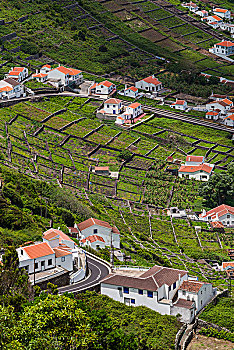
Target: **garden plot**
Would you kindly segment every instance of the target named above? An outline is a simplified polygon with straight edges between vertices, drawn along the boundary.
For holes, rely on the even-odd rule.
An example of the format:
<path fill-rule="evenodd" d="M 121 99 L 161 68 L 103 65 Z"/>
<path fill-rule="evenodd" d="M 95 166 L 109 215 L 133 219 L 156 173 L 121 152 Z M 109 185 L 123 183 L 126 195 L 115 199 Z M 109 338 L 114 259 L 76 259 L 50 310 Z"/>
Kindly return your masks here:
<path fill-rule="evenodd" d="M 54 144 L 52 145 L 57 145 L 62 142 L 63 138 L 64 140 L 65 135 L 61 134 L 58 132 L 52 131 L 48 129 L 44 128 L 39 134 L 40 138 L 41 138 L 48 142 Z"/>
<path fill-rule="evenodd" d="M 211 232 L 207 232 L 201 231 L 201 233 L 199 233 L 199 236 L 202 246 L 207 249 L 218 249 L 220 248 L 217 240 L 217 236 L 216 236 L 215 232 L 209 231 Z"/>
<path fill-rule="evenodd" d="M 47 117 L 50 113 L 42 109 L 38 108 L 39 107 L 33 104 L 26 102 L 24 103 L 22 102 L 10 107 L 10 111 L 14 112 L 13 113 L 17 114 L 17 113 L 36 121 L 40 121 Z"/>
<path fill-rule="evenodd" d="M 79 154 L 81 156 L 87 156 L 95 147 L 95 145 L 87 141 L 86 142 L 80 139 L 77 139 L 73 137 L 71 137 L 65 144 L 63 147 L 65 149 L 69 149 L 72 154 L 75 153 Z"/>
<path fill-rule="evenodd" d="M 141 33 L 141 34 L 144 38 L 148 39 L 153 42 L 158 42 L 156 41 L 162 40 L 166 38 L 166 36 L 161 34 L 161 33 L 153 29 L 148 29 Z"/>
<path fill-rule="evenodd" d="M 49 119 L 49 120 L 45 122 L 45 125 L 49 127 L 52 127 L 59 130 L 60 129 L 71 122 L 76 120 L 79 119 L 79 116 L 69 111 L 66 111 L 62 113 Z"/>
<path fill-rule="evenodd" d="M 134 155 L 132 160 L 129 161 L 126 165 L 126 167 L 129 167 L 138 170 L 145 170 L 145 171 L 149 169 L 149 167 L 153 164 L 154 160 L 149 159 L 137 156 L 138 155 Z"/>
<path fill-rule="evenodd" d="M 88 173 L 80 170 L 74 170 L 67 168 L 64 169 L 63 179 L 63 183 L 68 184 L 75 187 L 80 188 L 86 188 L 87 186 Z"/>
<path fill-rule="evenodd" d="M 87 100 L 87 98 L 77 97 L 75 97 L 70 100 L 70 102 L 66 105 L 66 109 L 67 108 L 72 111 L 77 112 L 78 112 L 80 108 Z"/>
<path fill-rule="evenodd" d="M 134 135 L 130 133 L 126 132 L 122 132 L 119 136 L 114 139 L 109 145 L 110 147 L 114 147 L 120 149 L 124 149 L 128 147 L 130 143 L 131 143 L 137 140 L 138 139 L 137 135 Z"/>
<path fill-rule="evenodd" d="M 9 134 L 23 138 L 24 136 L 23 132 L 25 131 L 27 133 L 32 133 L 37 129 L 37 125 L 36 125 L 32 123 L 26 119 L 20 116 L 10 125 L 8 125 L 8 130 Z"/>
<path fill-rule="evenodd" d="M 136 143 L 136 145 L 132 146 L 135 148 L 128 148 L 131 150 L 135 152 L 136 153 L 140 153 L 140 154 L 144 155 L 150 151 L 153 147 L 154 146 L 152 142 L 150 142 L 144 139 L 141 139 L 140 141 Z"/>
<path fill-rule="evenodd" d="M 101 125 L 100 121 L 96 120 L 85 119 L 80 121 L 79 120 L 78 124 L 74 124 L 66 129 L 66 133 L 79 137 L 83 137 L 91 131 L 95 129 L 99 126 Z"/>
<path fill-rule="evenodd" d="M 26 171 L 28 170 L 32 172 L 35 171 L 33 164 L 31 160 L 32 159 L 27 158 L 20 154 L 18 154 L 14 152 L 12 152 L 11 155 L 11 160 L 12 164 Z"/>
<path fill-rule="evenodd" d="M 98 151 L 92 154 L 92 159 L 96 159 L 98 166 L 109 166 L 111 172 L 112 171 L 118 171 L 121 163 L 120 162 L 118 158 L 119 152 L 117 151 L 112 150 L 103 148 L 100 148 Z"/>

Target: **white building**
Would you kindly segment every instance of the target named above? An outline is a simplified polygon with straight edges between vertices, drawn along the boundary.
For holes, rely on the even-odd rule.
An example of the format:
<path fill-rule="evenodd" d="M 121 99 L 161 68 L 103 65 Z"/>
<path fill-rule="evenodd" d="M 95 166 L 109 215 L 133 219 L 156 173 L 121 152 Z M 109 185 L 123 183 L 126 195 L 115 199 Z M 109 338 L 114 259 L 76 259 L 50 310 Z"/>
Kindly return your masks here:
<path fill-rule="evenodd" d="M 124 118 L 127 119 L 133 119 L 137 117 L 142 114 L 142 111 L 141 104 L 137 102 L 135 102 L 125 107 Z"/>
<path fill-rule="evenodd" d="M 116 85 L 106 80 L 99 83 L 96 83 L 89 88 L 89 93 L 92 94 L 101 95 L 105 95 L 107 96 L 111 94 L 116 91 Z"/>
<path fill-rule="evenodd" d="M 111 246 L 111 245 L 115 248 L 119 249 L 120 247 L 120 233 L 118 229 L 114 226 L 113 228 L 109 223 L 96 219 L 92 218 L 89 219 L 76 225 L 78 229 L 80 234 L 81 240 L 86 238 L 89 237 L 89 241 L 93 235 L 99 236 L 100 237 L 104 240 L 105 244 L 105 246 Z M 81 243 L 84 244 L 84 242 Z"/>
<path fill-rule="evenodd" d="M 45 65 L 43 65 L 40 69 L 40 73 L 47 74 L 50 70 L 51 72 L 51 66 L 47 64 Z"/>
<path fill-rule="evenodd" d="M 204 209 L 200 215 L 199 214 L 199 218 L 201 221 L 212 222 L 221 222 L 223 226 L 230 227 L 230 226 L 234 226 L 234 207 L 229 206 L 224 204 L 221 205 L 206 212 Z"/>
<path fill-rule="evenodd" d="M 77 84 L 79 84 L 83 82 L 83 78 L 82 71 L 76 69 L 64 67 L 65 66 L 60 66 L 58 67 L 50 70 L 46 73 L 44 74 L 48 74 L 47 79 L 51 82 L 53 82 L 56 86 L 63 85 L 61 86 L 66 86 L 73 82 Z"/>
<path fill-rule="evenodd" d="M 24 89 L 23 85 L 22 85 L 14 79 L 10 77 L 0 81 L 0 98 L 5 99 L 18 98 L 22 96 L 25 96 Z"/>
<path fill-rule="evenodd" d="M 231 12 L 229 10 L 220 8 L 215 8 L 214 10 L 213 8 L 213 13 L 218 16 L 224 18 L 222 19 L 227 19 L 227 20 L 231 19 Z"/>
<path fill-rule="evenodd" d="M 201 17 L 208 17 L 208 12 L 205 10 L 200 10 L 196 12 L 195 13 L 195 14 Z"/>
<path fill-rule="evenodd" d="M 234 24 L 228 23 L 223 22 L 220 26 L 220 29 L 224 30 L 229 31 L 232 36 L 234 33 Z"/>
<path fill-rule="evenodd" d="M 214 47 L 209 49 L 210 52 L 216 54 L 226 56 L 233 55 L 234 53 L 234 43 L 230 41 L 223 41 L 214 45 Z"/>
<path fill-rule="evenodd" d="M 172 108 L 185 111 L 186 110 L 188 106 L 187 107 L 187 102 L 184 100 L 182 100 L 176 99 L 176 102 L 173 103 L 169 106 Z"/>
<path fill-rule="evenodd" d="M 185 177 L 191 179 L 193 179 L 201 181 L 208 181 L 212 174 L 212 173 L 214 166 L 215 165 L 200 164 L 202 165 L 193 165 L 195 166 L 188 165 L 190 166 L 183 165 L 179 168 L 178 172 L 178 176 L 181 178 Z"/>
<path fill-rule="evenodd" d="M 162 88 L 162 83 L 156 78 L 152 75 L 139 81 L 135 83 L 135 87 L 139 89 L 141 89 L 150 92 L 157 92 L 161 90 Z"/>
<path fill-rule="evenodd" d="M 206 103 L 206 108 L 208 112 L 214 111 L 219 112 L 219 117 L 221 118 L 225 116 L 226 116 L 227 112 L 233 107 L 233 102 L 230 100 L 226 98 L 225 99 L 214 101 L 207 104 Z"/>
<path fill-rule="evenodd" d="M 131 86 L 132 87 L 125 88 L 124 92 L 124 96 L 127 96 L 132 98 L 136 98 L 138 95 L 138 91 L 137 87 Z"/>
<path fill-rule="evenodd" d="M 13 69 L 13 66 L 9 72 L 6 77 L 12 78 L 19 82 L 20 82 L 26 78 L 28 77 L 28 68 L 24 67 L 14 67 Z"/>
<path fill-rule="evenodd" d="M 220 111 L 219 109 L 215 109 L 217 110 L 207 112 L 205 116 L 207 120 L 208 119 L 213 120 L 218 120 L 220 115 Z"/>
<path fill-rule="evenodd" d="M 196 312 L 197 314 L 216 294 L 216 290 L 213 288 L 211 283 L 200 282 L 196 281 L 184 281 L 181 285 L 178 290 L 178 298 L 180 299 L 184 299 L 188 301 L 191 301 L 195 302 L 196 308 Z"/>
<path fill-rule="evenodd" d="M 89 236 L 80 240 L 81 246 L 86 246 L 90 247 L 95 250 L 100 248 L 101 249 L 105 248 L 106 245 L 104 239 L 100 236 L 96 235 L 93 235 Z"/>
<path fill-rule="evenodd" d="M 197 4 L 193 3 L 194 2 L 190 2 L 188 3 L 182 4 L 182 6 L 189 9 L 189 11 L 194 12 L 198 11 L 198 7 Z"/>
<path fill-rule="evenodd" d="M 101 282 L 101 293 L 127 305 L 136 306 L 145 306 L 164 315 L 174 315 L 181 314 L 181 321 L 190 323 L 194 318 L 198 310 L 196 307 L 196 300 L 188 300 L 183 294 L 177 297 L 177 292 L 179 292 L 182 285 L 186 282 L 192 286 L 194 282 L 188 281 L 188 275 L 187 271 L 180 270 L 159 266 L 155 266 L 150 269 L 144 271 L 139 268 L 134 270 L 121 268 L 121 267 L 108 275 Z M 215 290 L 212 289 L 212 295 L 204 294 L 203 295 L 202 303 L 204 307 L 210 299 L 215 295 Z"/>
<path fill-rule="evenodd" d="M 38 82 L 42 82 L 42 83 L 46 82 L 47 78 L 48 78 L 48 74 L 44 73 L 36 73 L 32 75 L 32 78 L 35 78 Z"/>
<path fill-rule="evenodd" d="M 192 166 L 196 165 L 195 166 L 203 164 L 205 160 L 205 157 L 201 156 L 199 156 L 187 155 L 185 165 L 188 166 Z"/>
<path fill-rule="evenodd" d="M 118 99 L 114 98 L 110 98 L 104 102 L 104 106 L 102 112 L 103 110 L 104 114 L 116 115 L 120 114 L 122 110 L 122 101 Z"/>
<path fill-rule="evenodd" d="M 232 114 L 230 115 L 225 118 L 224 119 L 224 123 L 225 125 L 230 127 L 234 127 L 234 114 Z"/>

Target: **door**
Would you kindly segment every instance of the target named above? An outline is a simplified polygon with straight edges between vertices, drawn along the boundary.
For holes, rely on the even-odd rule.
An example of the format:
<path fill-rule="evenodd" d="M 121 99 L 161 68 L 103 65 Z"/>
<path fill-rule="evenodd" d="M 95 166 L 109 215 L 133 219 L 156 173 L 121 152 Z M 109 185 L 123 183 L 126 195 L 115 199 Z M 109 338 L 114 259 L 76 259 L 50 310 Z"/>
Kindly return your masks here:
<path fill-rule="evenodd" d="M 128 306 L 130 306 L 130 298 L 126 298 L 125 296 L 124 300 L 124 304 Z"/>
<path fill-rule="evenodd" d="M 45 261 L 41 261 L 41 269 L 42 271 L 45 270 Z"/>

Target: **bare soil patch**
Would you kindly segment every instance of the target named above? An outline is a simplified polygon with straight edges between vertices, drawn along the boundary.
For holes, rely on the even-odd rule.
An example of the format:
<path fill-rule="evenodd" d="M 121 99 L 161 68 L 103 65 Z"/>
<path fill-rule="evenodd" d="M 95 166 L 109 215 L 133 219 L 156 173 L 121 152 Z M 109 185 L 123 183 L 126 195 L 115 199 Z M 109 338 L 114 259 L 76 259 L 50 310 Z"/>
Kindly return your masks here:
<path fill-rule="evenodd" d="M 198 334 L 198 335 L 193 338 L 191 342 L 187 348 L 187 350 L 233 350 L 234 348 L 234 344 L 228 341 L 218 339 L 211 337 L 207 337 Z"/>

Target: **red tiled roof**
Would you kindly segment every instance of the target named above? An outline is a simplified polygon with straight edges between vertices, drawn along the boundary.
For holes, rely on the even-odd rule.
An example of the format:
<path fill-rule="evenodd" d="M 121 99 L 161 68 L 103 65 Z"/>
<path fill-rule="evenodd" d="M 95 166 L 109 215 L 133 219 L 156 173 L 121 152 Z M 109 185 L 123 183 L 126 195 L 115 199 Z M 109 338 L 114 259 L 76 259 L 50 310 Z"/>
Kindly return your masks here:
<path fill-rule="evenodd" d="M 176 102 L 172 104 L 177 105 L 184 105 L 186 101 L 184 100 L 176 100 Z"/>
<path fill-rule="evenodd" d="M 195 166 L 197 165 L 190 166 L 182 165 L 179 170 L 179 172 L 183 172 L 192 173 L 200 171 L 203 171 L 210 174 L 212 171 L 213 167 L 211 167 L 205 164 L 201 164 L 203 165 L 199 165 Z"/>
<path fill-rule="evenodd" d="M 53 248 L 55 255 L 56 258 L 64 256 L 71 255 L 72 253 L 73 252 L 69 252 L 65 250 L 58 247 L 54 248 Z"/>
<path fill-rule="evenodd" d="M 205 283 L 201 282 L 191 281 L 185 280 L 187 281 L 183 281 L 183 282 L 179 288 L 179 290 L 185 290 L 185 291 L 198 293 L 200 289 L 203 285 Z"/>
<path fill-rule="evenodd" d="M 188 155 L 186 158 L 186 162 L 197 162 L 202 163 L 204 159 L 204 157 L 202 156 L 192 156 Z"/>
<path fill-rule="evenodd" d="M 209 111 L 211 112 L 207 112 L 206 115 L 211 115 L 215 116 L 219 114 L 220 113 L 213 111 Z"/>
<path fill-rule="evenodd" d="M 43 68 L 51 68 L 51 66 L 47 64 L 46 64 L 41 67 Z"/>
<path fill-rule="evenodd" d="M 112 232 L 115 234 L 120 234 L 120 233 L 117 227 L 115 225 L 112 229 Z"/>
<path fill-rule="evenodd" d="M 140 105 L 141 107 L 141 104 L 137 102 L 133 103 L 127 106 L 134 109 L 135 109 L 139 107 Z"/>
<path fill-rule="evenodd" d="M 92 243 L 96 241 L 98 241 L 105 242 L 105 241 L 101 236 L 95 235 L 91 235 L 81 240 L 82 243 L 85 243 L 85 241 L 90 241 L 88 242 Z"/>
<path fill-rule="evenodd" d="M 99 85 L 97 86 L 103 85 L 107 87 L 109 87 L 113 85 L 114 85 L 114 84 L 106 80 L 104 81 L 103 81 L 96 85 Z"/>
<path fill-rule="evenodd" d="M 71 238 L 60 230 L 52 228 L 48 230 L 43 233 L 43 237 L 46 239 L 47 239 L 47 235 L 53 232 L 54 233 L 58 235 L 59 235 L 59 242 L 63 241 L 61 240 L 66 240 L 74 242 Z"/>
<path fill-rule="evenodd" d="M 119 99 L 113 98 L 111 98 L 107 100 L 103 103 L 106 104 L 120 104 L 122 101 Z"/>
<path fill-rule="evenodd" d="M 20 71 L 14 71 L 14 70 L 8 73 L 10 74 L 8 75 L 17 76 L 20 74 Z"/>
<path fill-rule="evenodd" d="M 46 240 L 50 240 L 55 238 L 59 238 L 59 234 L 54 231 L 53 231 L 49 232 L 49 233 L 45 235 L 45 234 L 44 232 L 43 236 Z"/>
<path fill-rule="evenodd" d="M 222 265 L 223 269 L 228 269 L 228 267 L 234 268 L 234 261 L 230 262 L 223 262 Z"/>
<path fill-rule="evenodd" d="M 78 224 L 78 227 L 80 231 L 81 231 L 96 224 L 97 225 L 109 228 L 111 228 L 110 224 L 106 222 L 96 219 L 92 218 L 90 218 L 86 220 L 85 221 Z"/>
<path fill-rule="evenodd" d="M 174 283 L 181 277 L 187 274 L 187 271 L 173 269 L 167 268 L 160 266 L 155 266 L 150 269 L 138 277 L 132 277 L 125 275 L 121 275 L 112 273 L 105 277 L 101 282 L 107 284 L 123 286 L 125 287 L 136 288 L 153 291 L 157 291 L 159 287 L 165 284 L 170 286 Z"/>
<path fill-rule="evenodd" d="M 29 258 L 33 259 L 49 255 L 54 254 L 54 252 L 53 250 L 48 243 L 44 242 L 42 243 L 36 244 L 21 248 L 28 254 Z"/>
<path fill-rule="evenodd" d="M 230 119 L 234 121 L 234 114 L 230 115 L 229 116 L 224 118 L 225 119 Z"/>
<path fill-rule="evenodd" d="M 72 233 L 78 233 L 79 232 L 77 228 L 73 227 L 68 227 L 68 228 L 71 232 Z"/>
<path fill-rule="evenodd" d="M 151 84 L 158 85 L 163 84 L 156 78 L 151 77 L 153 76 L 149 76 L 149 77 L 142 79 L 144 81 Z"/>
<path fill-rule="evenodd" d="M 232 105 L 233 103 L 233 102 L 226 98 L 222 100 L 222 101 L 228 105 Z"/>
<path fill-rule="evenodd" d="M 132 86 L 125 89 L 126 90 L 131 90 L 135 92 L 139 91 L 138 90 L 136 87 Z"/>
<path fill-rule="evenodd" d="M 179 298 L 181 299 L 178 299 L 174 305 L 174 306 L 179 307 L 190 309 L 192 309 L 194 306 L 194 301 L 191 301 L 183 299 Z"/>
<path fill-rule="evenodd" d="M 34 78 L 38 78 L 36 77 L 40 78 L 45 77 L 49 74 L 41 73 L 37 73 L 39 74 L 34 74 L 32 75 Z"/>
<path fill-rule="evenodd" d="M 215 15 L 211 16 L 213 18 L 217 21 L 221 21 L 223 20 L 219 17 Z M 214 22 L 213 21 L 213 23 L 214 23 Z"/>
<path fill-rule="evenodd" d="M 2 92 L 7 91 L 12 91 L 13 89 L 13 88 L 9 86 L 7 86 L 0 88 L 1 93 Z"/>
<path fill-rule="evenodd" d="M 226 47 L 230 47 L 234 46 L 234 43 L 230 42 L 232 41 L 223 41 L 221 42 L 220 42 L 214 45 L 217 45 Z"/>
<path fill-rule="evenodd" d="M 214 228 L 224 228 L 224 225 L 219 221 L 214 221 L 216 222 L 211 222 L 210 225 Z"/>
<path fill-rule="evenodd" d="M 13 67 L 15 68 L 12 70 L 16 71 L 21 72 L 26 68 L 24 67 Z"/>
<path fill-rule="evenodd" d="M 103 167 L 105 166 L 101 167 L 95 166 L 95 171 L 109 171 L 109 167 Z"/>
<path fill-rule="evenodd" d="M 212 11 L 216 12 L 225 13 L 229 11 L 226 9 L 216 8 Z"/>
<path fill-rule="evenodd" d="M 234 215 L 234 207 L 229 206 L 224 204 L 221 205 L 210 210 L 205 213 L 207 214 L 203 215 L 202 213 L 198 216 L 202 218 L 209 216 L 213 219 L 217 218 L 216 217 L 216 213 L 217 214 L 219 218 L 225 214 L 230 214 Z"/>

